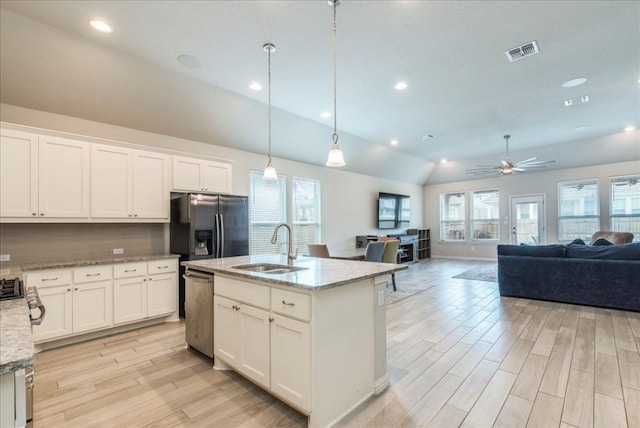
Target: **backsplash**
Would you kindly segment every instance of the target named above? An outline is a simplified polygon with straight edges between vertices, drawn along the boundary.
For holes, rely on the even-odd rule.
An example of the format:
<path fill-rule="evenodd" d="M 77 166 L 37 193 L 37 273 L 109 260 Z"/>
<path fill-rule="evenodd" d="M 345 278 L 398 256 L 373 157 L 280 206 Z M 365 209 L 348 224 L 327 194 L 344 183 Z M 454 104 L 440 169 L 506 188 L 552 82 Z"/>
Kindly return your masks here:
<path fill-rule="evenodd" d="M 11 259 L 7 264 L 24 264 L 55 261 L 118 257 L 113 255 L 113 248 L 123 248 L 125 256 L 160 254 L 165 252 L 164 230 L 165 224 L 31 224 L 0 224 L 0 254 L 9 254 Z"/>

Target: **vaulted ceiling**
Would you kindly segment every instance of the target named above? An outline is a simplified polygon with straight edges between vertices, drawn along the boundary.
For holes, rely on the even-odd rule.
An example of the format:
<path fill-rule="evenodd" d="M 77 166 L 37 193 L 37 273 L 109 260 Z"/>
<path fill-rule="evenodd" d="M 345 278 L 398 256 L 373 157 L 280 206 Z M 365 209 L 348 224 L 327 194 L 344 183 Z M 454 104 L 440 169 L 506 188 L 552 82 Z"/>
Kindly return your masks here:
<path fill-rule="evenodd" d="M 464 170 L 479 164 L 498 164 L 505 155 L 503 135 L 510 134 L 510 158 L 514 161 L 534 157 L 556 160 L 551 169 L 640 159 L 640 1 L 365 1 L 343 0 L 337 8 L 337 124 L 348 171 L 417 183 L 432 183 L 472 179 Z M 333 117 L 321 118 L 321 112 L 333 112 L 332 35 L 333 11 L 326 1 L 1 1 L 0 102 L 260 153 L 267 153 L 267 56 L 261 46 L 268 41 L 277 46 L 272 56 L 273 156 L 323 165 L 331 145 Z M 540 52 L 511 62 L 505 52 L 535 40 Z M 114 28 L 110 34 L 99 33 L 89 26 L 90 19 L 103 19 Z M 202 64 L 196 68 L 186 67 L 176 60 L 181 54 L 196 57 Z M 574 78 L 587 78 L 585 84 L 566 88 L 562 84 Z M 250 82 L 262 82 L 262 92 L 249 89 Z M 402 91 L 393 88 L 400 80 L 409 86 Z M 637 130 L 624 132 L 631 125 Z"/>

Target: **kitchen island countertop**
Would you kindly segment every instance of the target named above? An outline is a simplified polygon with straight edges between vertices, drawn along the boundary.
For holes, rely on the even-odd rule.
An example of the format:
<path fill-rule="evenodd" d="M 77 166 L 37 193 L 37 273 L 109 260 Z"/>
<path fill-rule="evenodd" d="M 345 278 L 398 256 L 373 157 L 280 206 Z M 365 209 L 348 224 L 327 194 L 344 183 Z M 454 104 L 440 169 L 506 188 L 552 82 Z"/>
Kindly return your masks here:
<path fill-rule="evenodd" d="M 257 256 L 244 256 L 188 261 L 181 263 L 188 268 L 195 270 L 257 280 L 269 283 L 285 285 L 313 291 L 326 289 L 407 269 L 406 265 L 357 261 L 326 258 L 300 257 L 294 261 L 293 266 L 305 269 L 283 274 L 273 274 L 237 269 L 236 266 L 259 263 L 269 263 L 283 265 L 287 264 L 286 256 L 261 255 Z"/>
<path fill-rule="evenodd" d="M 8 300 L 0 301 L 0 374 L 10 373 L 29 366 L 33 365 L 34 348 L 28 306 L 25 298 L 19 298 Z"/>

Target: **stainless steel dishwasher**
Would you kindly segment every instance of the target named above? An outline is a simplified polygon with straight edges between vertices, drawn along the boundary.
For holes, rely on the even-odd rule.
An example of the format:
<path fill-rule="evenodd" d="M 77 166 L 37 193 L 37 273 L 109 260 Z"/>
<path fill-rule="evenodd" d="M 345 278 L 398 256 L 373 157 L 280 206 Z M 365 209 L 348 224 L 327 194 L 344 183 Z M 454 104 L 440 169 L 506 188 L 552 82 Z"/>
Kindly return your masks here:
<path fill-rule="evenodd" d="M 184 275 L 185 283 L 185 306 L 186 340 L 189 347 L 193 348 L 213 359 L 213 324 L 214 320 L 213 313 L 213 274 L 197 271 L 187 269 Z"/>

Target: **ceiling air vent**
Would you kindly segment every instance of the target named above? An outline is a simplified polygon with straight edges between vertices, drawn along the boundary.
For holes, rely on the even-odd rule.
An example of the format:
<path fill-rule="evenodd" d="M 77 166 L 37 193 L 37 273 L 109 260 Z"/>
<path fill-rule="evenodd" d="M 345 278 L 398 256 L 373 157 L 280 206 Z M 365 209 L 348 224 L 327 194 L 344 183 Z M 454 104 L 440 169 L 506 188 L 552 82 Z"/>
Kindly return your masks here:
<path fill-rule="evenodd" d="M 539 50 L 536 42 L 533 41 L 518 47 L 507 50 L 505 53 L 511 63 L 522 58 L 533 55 L 539 52 Z"/>

